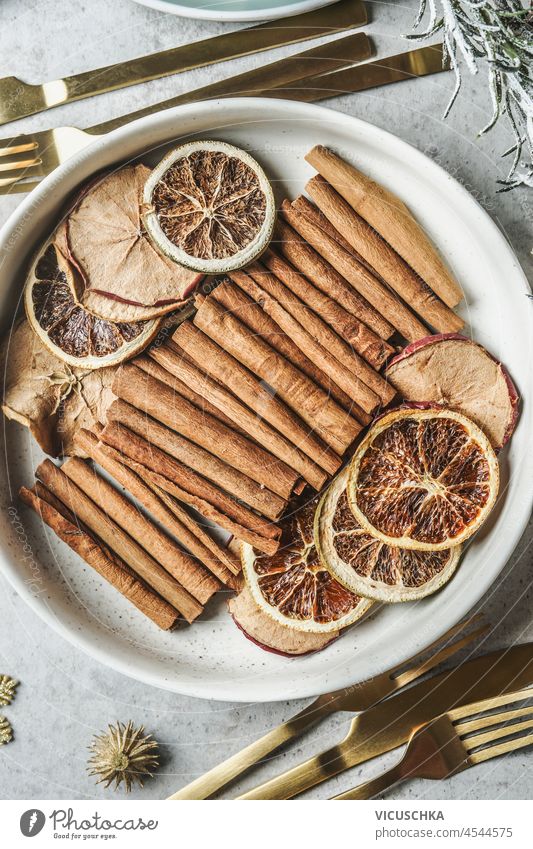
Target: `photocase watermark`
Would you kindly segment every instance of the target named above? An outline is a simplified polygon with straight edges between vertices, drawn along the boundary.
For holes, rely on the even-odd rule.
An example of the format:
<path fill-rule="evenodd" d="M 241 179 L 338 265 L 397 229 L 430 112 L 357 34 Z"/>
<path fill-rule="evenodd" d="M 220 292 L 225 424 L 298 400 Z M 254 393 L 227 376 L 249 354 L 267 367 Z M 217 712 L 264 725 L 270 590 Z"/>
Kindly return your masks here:
<path fill-rule="evenodd" d="M 41 570 L 36 560 L 25 528 L 16 507 L 10 506 L 7 511 L 22 551 L 22 555 L 19 559 L 28 566 L 31 573 L 31 577 L 27 577 L 24 582 L 35 597 L 39 596 L 45 592 L 44 582 Z"/>
<path fill-rule="evenodd" d="M 53 831 L 53 837 L 59 839 L 77 840 L 98 839 L 105 840 L 116 839 L 121 832 L 144 831 L 155 831 L 159 825 L 159 821 L 154 819 L 144 819 L 140 816 L 111 819 L 107 818 L 96 811 L 89 816 L 80 816 L 76 815 L 73 808 L 63 809 L 55 809 L 47 816 L 42 810 L 35 808 L 30 808 L 23 813 L 20 818 L 20 831 L 26 837 L 34 837 L 42 831 L 48 821 Z"/>
<path fill-rule="evenodd" d="M 46 822 L 46 816 L 40 809 L 29 809 L 23 813 L 20 819 L 20 829 L 23 835 L 27 837 L 33 837 L 39 834 L 42 830 Z"/>

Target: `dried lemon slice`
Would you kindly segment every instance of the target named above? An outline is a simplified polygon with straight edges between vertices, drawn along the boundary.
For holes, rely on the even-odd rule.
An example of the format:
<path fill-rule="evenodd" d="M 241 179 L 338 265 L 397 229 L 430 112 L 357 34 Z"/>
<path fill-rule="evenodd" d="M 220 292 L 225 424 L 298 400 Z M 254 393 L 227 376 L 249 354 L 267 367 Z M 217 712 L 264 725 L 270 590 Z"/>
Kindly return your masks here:
<path fill-rule="evenodd" d="M 361 526 L 383 542 L 405 548 L 432 550 L 446 549 L 467 539 L 483 524 L 495 503 L 499 484 L 499 471 L 496 456 L 487 437 L 474 422 L 458 412 L 444 409 L 421 409 L 403 408 L 391 412 L 379 419 L 358 447 L 351 462 L 347 490 L 350 507 Z"/>
<path fill-rule="evenodd" d="M 54 242 L 49 242 L 39 254 L 28 276 L 25 291 L 25 310 L 31 327 L 50 351 L 69 365 L 89 369 L 94 369 L 114 365 L 133 356 L 146 347 L 156 334 L 161 323 L 160 319 L 142 322 L 111 322 L 95 316 L 77 302 L 74 295 L 73 270 Z"/>
<path fill-rule="evenodd" d="M 376 538 L 360 526 L 349 507 L 346 489 L 350 468 L 346 468 L 332 483 L 321 500 L 315 516 L 315 540 L 322 562 L 343 585 L 353 592 L 376 601 L 391 603 L 418 600 L 435 592 L 451 578 L 457 567 L 461 550 L 460 546 L 434 551 L 407 549 L 389 545 Z"/>
<path fill-rule="evenodd" d="M 314 516 L 318 500 L 316 498 L 282 522 L 282 538 L 280 548 L 275 555 L 257 555 L 251 545 L 243 543 L 241 547 L 244 576 L 247 584 L 258 607 L 279 624 L 310 633 L 331 633 L 354 623 L 370 608 L 371 602 L 358 596 L 341 585 L 320 560 L 314 543 L 313 530 Z"/>
<path fill-rule="evenodd" d="M 215 141 L 194 141 L 171 151 L 152 172 L 146 181 L 143 198 L 143 219 L 148 235 L 163 254 L 181 265 L 206 274 L 224 273 L 244 266 L 258 256 L 267 246 L 271 238 L 275 219 L 275 202 L 270 184 L 262 168 L 248 153 L 228 144 Z"/>

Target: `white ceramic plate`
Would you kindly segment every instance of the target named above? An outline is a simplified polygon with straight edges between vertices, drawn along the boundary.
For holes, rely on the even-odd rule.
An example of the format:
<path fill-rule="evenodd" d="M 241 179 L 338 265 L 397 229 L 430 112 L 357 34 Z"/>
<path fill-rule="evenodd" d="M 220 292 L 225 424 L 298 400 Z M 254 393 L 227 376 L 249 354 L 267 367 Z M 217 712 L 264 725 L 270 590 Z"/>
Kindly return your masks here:
<path fill-rule="evenodd" d="M 284 0 L 134 0 L 138 3 L 160 11 L 194 19 L 227 22 L 248 22 L 273 20 L 299 14 L 333 4 L 338 0 L 295 0 L 291 4 Z"/>
<path fill-rule="evenodd" d="M 400 662 L 433 641 L 471 609 L 496 579 L 524 530 L 532 505 L 533 456 L 531 450 L 533 382 L 531 317 L 526 305 L 527 282 L 505 238 L 474 199 L 451 177 L 421 153 L 391 135 L 364 122 L 322 107 L 280 101 L 239 98 L 182 107 L 140 120 L 101 139 L 59 169 L 23 202 L 0 233 L 0 312 L 4 329 L 11 323 L 20 294 L 24 267 L 41 239 L 50 234 L 71 192 L 96 172 L 160 147 L 148 160 L 159 157 L 168 143 L 195 135 L 225 140 L 250 150 L 265 167 L 279 196 L 301 193 L 311 170 L 302 157 L 316 142 L 331 146 L 405 199 L 453 267 L 466 295 L 462 311 L 475 338 L 506 363 L 525 401 L 517 432 L 501 457 L 502 491 L 497 510 L 467 551 L 458 573 L 442 592 L 418 603 L 385 607 L 321 653 L 298 659 L 284 659 L 257 648 L 235 627 L 220 601 L 195 625 L 172 634 L 161 633 L 73 555 L 16 502 L 18 485 L 31 482 L 40 454 L 26 430 L 9 422 L 5 427 L 7 467 L 0 469 L 2 508 L 0 512 L 1 569 L 34 610 L 67 639 L 103 663 L 147 683 L 194 696 L 227 700 L 273 700 L 308 696 L 357 682 Z"/>

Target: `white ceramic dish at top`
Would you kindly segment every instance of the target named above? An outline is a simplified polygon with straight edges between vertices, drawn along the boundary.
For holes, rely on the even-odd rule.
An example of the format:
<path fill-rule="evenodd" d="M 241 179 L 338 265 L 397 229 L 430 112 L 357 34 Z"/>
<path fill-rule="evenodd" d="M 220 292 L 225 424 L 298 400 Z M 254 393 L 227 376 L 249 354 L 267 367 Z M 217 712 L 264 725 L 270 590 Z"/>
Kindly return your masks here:
<path fill-rule="evenodd" d="M 246 22 L 276 20 L 280 18 L 300 14 L 332 4 L 338 0 L 294 0 L 290 3 L 285 0 L 134 0 L 140 4 L 164 12 L 188 18 L 203 20 L 211 20 L 223 22 Z"/>
<path fill-rule="evenodd" d="M 15 302 L 20 299 L 24 268 L 40 241 L 52 231 L 68 198 L 79 185 L 99 171 L 138 156 L 155 162 L 168 144 L 194 136 L 222 139 L 250 150 L 264 166 L 279 196 L 300 194 L 311 171 L 303 156 L 316 142 L 330 146 L 397 193 L 409 205 L 447 259 L 466 293 L 462 312 L 474 337 L 507 365 L 524 399 L 519 426 L 501 457 L 502 493 L 492 517 L 468 548 L 458 572 L 441 593 L 420 602 L 383 607 L 322 652 L 290 660 L 264 651 L 245 638 L 231 620 L 221 599 L 212 603 L 199 622 L 170 634 L 160 632 L 62 544 L 16 501 L 18 486 L 32 483 L 34 470 L 41 457 L 27 430 L 8 422 L 5 427 L 7 465 L 1 470 L 0 567 L 10 582 L 39 615 L 68 640 L 103 663 L 147 683 L 190 695 L 213 699 L 253 701 L 286 699 L 314 695 L 362 680 L 402 661 L 434 640 L 469 611 L 496 580 L 524 530 L 532 506 L 533 456 L 531 450 L 533 381 L 531 315 L 526 303 L 527 282 L 505 237 L 468 192 L 431 160 L 401 140 L 367 123 L 322 107 L 272 100 L 238 98 L 181 107 L 140 120 L 109 135 L 64 164 L 22 203 L 0 232 L 0 313 L 5 331 L 13 319 Z"/>

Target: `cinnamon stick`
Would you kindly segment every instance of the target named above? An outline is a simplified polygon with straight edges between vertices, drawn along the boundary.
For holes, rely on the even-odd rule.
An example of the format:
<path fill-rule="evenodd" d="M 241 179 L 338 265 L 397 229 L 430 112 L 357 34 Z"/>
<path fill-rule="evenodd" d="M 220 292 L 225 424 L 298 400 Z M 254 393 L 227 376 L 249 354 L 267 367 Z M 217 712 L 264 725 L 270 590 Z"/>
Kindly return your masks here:
<path fill-rule="evenodd" d="M 319 434 L 333 450 L 342 454 L 353 441 L 360 430 L 360 425 L 326 395 L 327 394 L 260 338 L 256 337 L 237 319 L 226 311 L 213 299 L 207 297 L 198 310 L 193 323 L 202 330 L 243 364 L 276 390 L 284 402 L 294 409 L 310 427 L 316 428 Z"/>
<path fill-rule="evenodd" d="M 266 314 L 258 304 L 236 285 L 226 278 L 214 289 L 210 296 L 236 315 L 247 326 L 296 366 L 323 389 L 336 401 L 363 424 L 368 424 L 371 419 L 348 395 L 335 384 L 327 374 L 315 365 L 281 329 L 271 317 Z"/>
<path fill-rule="evenodd" d="M 192 622 L 202 611 L 202 606 L 153 558 L 115 522 L 107 515 L 106 511 L 99 506 L 57 466 L 47 459 L 37 468 L 36 475 L 42 483 L 98 537 L 160 595 L 181 613 L 188 622 Z"/>
<path fill-rule="evenodd" d="M 156 379 L 166 384 L 174 391 L 193 403 L 200 410 L 217 418 L 226 425 L 246 437 L 246 432 L 242 430 L 221 410 L 212 404 L 200 393 L 194 390 L 175 375 L 170 373 L 163 364 L 160 356 L 160 352 L 174 349 L 174 353 L 180 353 L 170 338 L 164 345 L 147 349 L 145 354 L 135 357 L 134 364 Z"/>
<path fill-rule="evenodd" d="M 256 549 L 270 555 L 275 554 L 279 547 L 279 539 L 271 539 L 263 536 L 231 519 L 219 510 L 209 502 L 196 495 L 192 494 L 178 486 L 172 481 L 129 457 L 125 457 L 125 463 L 140 475 L 144 475 L 150 486 L 157 492 L 163 492 L 193 508 L 205 518 L 227 531 L 236 539 L 248 542 Z"/>
<path fill-rule="evenodd" d="M 185 590 L 203 606 L 219 588 L 219 584 L 189 555 L 185 552 L 165 533 L 145 516 L 140 511 L 134 504 L 84 461 L 77 457 L 72 457 L 63 464 L 62 471 L 118 525 L 173 577 Z"/>
<path fill-rule="evenodd" d="M 352 347 L 369 365 L 378 370 L 382 367 L 389 356 L 394 353 L 394 348 L 357 318 L 347 311 L 330 296 L 326 295 L 312 284 L 286 260 L 269 250 L 261 258 L 261 263 L 284 284 L 290 292 L 317 314 L 329 327 Z M 285 201 L 281 208 L 285 218 L 291 220 L 294 212 L 286 212 Z M 287 201 L 287 209 L 292 210 L 290 205 Z"/>
<path fill-rule="evenodd" d="M 339 232 L 331 223 L 327 218 L 310 199 L 303 195 L 299 195 L 290 203 L 294 210 L 302 215 L 320 228 L 332 238 L 338 242 L 347 252 L 351 254 L 362 263 L 365 264 L 364 260 L 361 256 Z"/>
<path fill-rule="evenodd" d="M 201 411 L 180 395 L 174 393 L 167 385 L 156 380 L 132 364 L 125 364 L 117 371 L 113 384 L 113 390 L 116 395 L 164 424 L 226 463 L 226 468 L 231 467 L 262 486 L 256 488 L 255 498 L 262 503 L 261 512 L 274 519 L 280 515 L 299 477 L 295 472 L 256 444 L 240 435 L 212 416 Z M 252 488 L 249 483 L 247 493 L 251 494 Z M 211 462 L 210 471 L 215 468 Z M 244 480 L 240 480 L 244 490 Z"/>
<path fill-rule="evenodd" d="M 149 618 L 159 627 L 164 630 L 171 630 L 179 621 L 179 612 L 156 593 L 145 583 L 122 561 L 114 555 L 111 551 L 82 529 L 61 512 L 58 504 L 54 506 L 26 487 L 21 487 L 19 494 L 22 501 L 35 512 L 52 531 L 92 568 L 112 585 L 142 613 Z"/>
<path fill-rule="evenodd" d="M 395 333 L 395 326 L 385 319 L 378 308 L 374 307 L 336 268 L 330 258 L 332 255 L 327 246 L 340 248 L 339 243 L 332 239 L 330 244 L 326 232 L 322 240 L 320 229 L 313 241 L 306 237 L 295 236 L 294 232 L 284 220 L 278 222 L 277 233 L 279 240 L 276 246 L 287 260 L 316 286 L 364 323 L 384 340 L 388 339 Z M 319 243 L 324 246 L 324 255 L 315 247 Z M 353 255 L 347 254 L 353 260 Z"/>
<path fill-rule="evenodd" d="M 427 335 L 428 331 L 418 319 L 375 273 L 372 273 L 351 254 L 344 250 L 339 243 L 303 216 L 298 220 L 298 230 L 306 236 L 299 235 L 332 267 L 361 295 L 376 309 L 380 311 L 384 318 L 406 338 L 420 338 L 420 334 Z M 288 249 L 283 244 L 283 252 L 287 255 L 289 250 L 299 253 L 302 249 L 295 246 L 294 233 L 279 227 L 282 238 L 290 245 Z"/>
<path fill-rule="evenodd" d="M 178 328 L 173 337 L 177 344 L 184 350 L 211 376 L 215 378 L 251 408 L 260 417 L 267 421 L 317 464 L 330 474 L 334 474 L 341 465 L 341 460 L 321 439 L 308 429 L 296 413 L 265 387 L 264 383 L 255 376 L 236 359 L 197 328 L 187 321 Z M 305 477 L 309 474 L 296 466 Z"/>
<path fill-rule="evenodd" d="M 218 542 L 205 528 L 205 527 L 182 507 L 178 500 L 149 480 L 148 484 L 154 493 L 177 518 L 181 523 L 191 530 L 194 535 L 213 555 L 213 573 L 230 588 L 236 590 L 241 587 L 241 565 L 239 556 L 234 553 L 229 546 Z M 217 567 L 219 562 L 222 568 Z"/>
<path fill-rule="evenodd" d="M 124 424 L 169 455 L 210 482 L 246 504 L 275 522 L 286 508 L 287 500 L 281 498 L 199 446 L 185 439 L 179 434 L 129 404 L 127 419 Z M 121 390 L 119 394 L 135 401 L 133 388 L 131 392 Z"/>
<path fill-rule="evenodd" d="M 343 199 L 323 177 L 318 175 L 310 180 L 306 187 L 310 195 L 331 222 L 398 295 L 407 303 L 426 321 L 440 332 L 455 332 L 465 324 L 447 305 L 443 303 L 427 285 L 371 226 L 353 210 L 349 203 Z M 421 336 L 420 330 L 410 330 L 402 311 L 398 311 L 394 322 L 404 337 L 412 341 Z M 356 261 L 351 257 L 349 264 L 353 265 Z M 389 309 L 388 305 L 383 305 L 382 309 Z M 338 250 L 346 255 L 339 246 Z"/>
<path fill-rule="evenodd" d="M 294 462 L 300 466 L 299 472 L 303 474 L 302 468 L 306 469 L 310 478 L 309 483 L 319 490 L 324 484 L 327 476 L 319 467 L 314 464 L 288 440 L 260 418 L 222 385 L 208 376 L 193 362 L 165 346 L 158 349 L 150 354 L 170 372 L 183 380 L 189 381 L 194 384 L 210 403 L 226 410 L 241 427 L 262 446 L 289 466 L 295 469 Z"/>
<path fill-rule="evenodd" d="M 360 356 L 321 318 L 305 306 L 291 290 L 284 286 L 276 275 L 266 271 L 259 263 L 253 263 L 248 268 L 250 275 L 262 289 L 267 291 L 274 300 L 273 308 L 277 309 L 276 303 L 312 336 L 327 353 L 332 355 L 335 360 L 323 369 L 358 403 L 368 412 L 372 411 L 380 400 L 387 404 L 396 394 L 385 379 Z M 302 338 L 300 344 L 290 331 L 284 327 L 285 331 L 298 345 L 303 344 L 306 351 L 310 355 L 309 343 Z M 352 376 L 362 385 L 356 395 L 356 386 L 352 380 Z M 313 360 L 317 365 L 321 365 L 319 356 L 313 356 Z M 361 401 L 366 394 L 368 407 Z M 241 277 L 242 287 L 246 286 L 246 281 Z M 344 381 L 350 381 L 352 385 L 344 385 Z M 287 265 L 284 260 L 280 260 L 283 266 Z M 235 272 L 235 274 L 244 274 L 244 272 Z M 295 322 L 289 322 L 293 327 Z"/>
<path fill-rule="evenodd" d="M 397 252 L 450 308 L 456 306 L 462 299 L 461 289 L 425 232 L 406 205 L 393 193 L 367 176 L 323 146 L 316 146 L 307 154 L 306 159 L 336 190 Z"/>
<path fill-rule="evenodd" d="M 324 335 L 327 340 L 327 334 L 321 334 L 317 341 L 317 334 L 311 335 L 304 326 L 293 317 L 296 310 L 290 312 L 285 308 L 286 302 L 282 305 L 279 300 L 271 296 L 271 292 L 277 286 L 269 286 L 269 292 L 259 283 L 268 285 L 267 272 L 262 272 L 250 265 L 251 277 L 243 271 L 230 272 L 231 279 L 259 303 L 266 313 L 272 317 L 289 337 L 320 367 L 325 370 L 338 385 L 346 392 L 368 413 L 374 412 L 380 402 L 380 397 L 373 392 L 348 368 L 347 364 L 339 362 L 329 351 L 325 344 Z M 284 293 L 278 293 L 282 298 Z M 302 314 L 305 309 L 302 304 Z"/>
<path fill-rule="evenodd" d="M 203 544 L 189 527 L 177 518 L 147 484 L 134 472 L 123 464 L 121 455 L 113 448 L 99 441 L 95 435 L 88 430 L 82 429 L 74 436 L 74 441 L 91 459 L 97 463 L 120 484 L 170 533 L 200 562 L 193 561 L 195 569 L 186 566 L 181 574 L 175 575 L 183 586 L 203 604 L 220 588 L 220 583 L 214 576 L 224 575 L 226 580 L 232 575 L 216 556 Z"/>
<path fill-rule="evenodd" d="M 158 486 L 198 510 L 201 514 L 240 538 L 250 542 L 255 547 L 273 554 L 279 546 L 279 528 L 256 514 L 224 492 L 211 484 L 195 472 L 151 444 L 123 425 L 110 420 L 102 432 L 101 439 L 124 455 L 124 462 L 141 476 L 145 475 Z M 114 412 L 114 403 L 108 414 L 108 419 Z M 138 464 L 135 468 L 129 460 Z"/>

